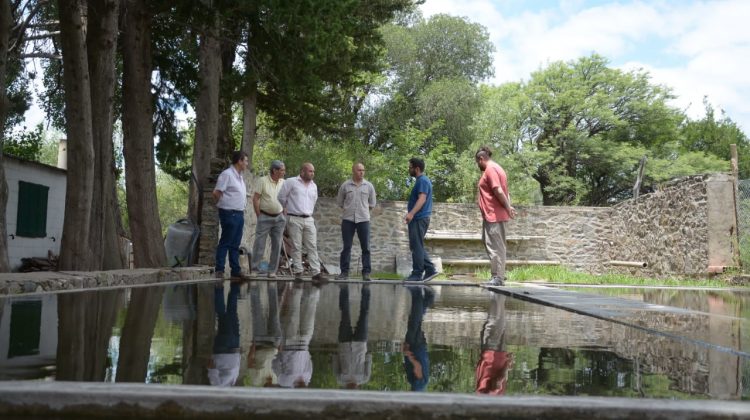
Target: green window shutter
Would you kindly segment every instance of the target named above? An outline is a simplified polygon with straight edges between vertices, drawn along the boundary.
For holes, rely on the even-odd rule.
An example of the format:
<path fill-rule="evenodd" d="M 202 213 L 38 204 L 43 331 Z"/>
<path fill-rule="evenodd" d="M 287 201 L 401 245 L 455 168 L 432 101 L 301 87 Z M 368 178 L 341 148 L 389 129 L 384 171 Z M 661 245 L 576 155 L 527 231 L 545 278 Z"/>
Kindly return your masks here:
<path fill-rule="evenodd" d="M 24 237 L 47 237 L 46 228 L 49 187 L 42 185 L 19 181 L 19 187 L 17 217 L 16 235 Z"/>
<path fill-rule="evenodd" d="M 8 358 L 23 356 L 35 355 L 39 354 L 41 323 L 42 301 L 22 301 L 20 302 L 13 302 L 11 306 L 10 332 L 9 336 Z"/>

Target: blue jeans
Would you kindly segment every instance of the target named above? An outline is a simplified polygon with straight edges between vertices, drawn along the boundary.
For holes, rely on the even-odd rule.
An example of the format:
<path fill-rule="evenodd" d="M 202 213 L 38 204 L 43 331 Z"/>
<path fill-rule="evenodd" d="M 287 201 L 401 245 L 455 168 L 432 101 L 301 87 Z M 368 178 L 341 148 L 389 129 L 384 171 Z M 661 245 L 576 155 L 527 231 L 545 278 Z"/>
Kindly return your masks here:
<path fill-rule="evenodd" d="M 219 209 L 218 211 L 222 233 L 216 251 L 216 261 L 215 272 L 224 272 L 226 256 L 229 254 L 229 261 L 232 276 L 237 276 L 241 274 L 241 268 L 239 262 L 239 248 L 242 236 L 244 223 L 244 211 Z"/>
<path fill-rule="evenodd" d="M 362 258 L 362 274 L 367 274 L 371 273 L 371 259 L 369 243 L 370 221 L 357 223 L 347 220 L 342 220 L 341 228 L 343 247 L 340 257 L 340 267 L 342 273 L 349 273 L 351 254 L 351 250 L 353 242 L 353 238 L 356 231 L 361 246 Z"/>
<path fill-rule="evenodd" d="M 240 348 L 240 339 L 239 322 L 237 308 L 237 302 L 240 291 L 239 283 L 231 283 L 226 305 L 224 299 L 224 290 L 223 286 L 214 289 L 214 301 L 217 320 L 217 330 L 213 346 L 213 353 L 217 354 L 226 353 L 232 353 L 234 349 Z"/>
<path fill-rule="evenodd" d="M 433 274 L 436 270 L 434 265 L 425 251 L 424 246 L 424 239 L 431 219 L 427 217 L 416 220 L 411 220 L 408 224 L 408 228 L 409 244 L 412 255 L 413 270 L 410 277 L 417 277 L 421 278 L 425 272 Z"/>

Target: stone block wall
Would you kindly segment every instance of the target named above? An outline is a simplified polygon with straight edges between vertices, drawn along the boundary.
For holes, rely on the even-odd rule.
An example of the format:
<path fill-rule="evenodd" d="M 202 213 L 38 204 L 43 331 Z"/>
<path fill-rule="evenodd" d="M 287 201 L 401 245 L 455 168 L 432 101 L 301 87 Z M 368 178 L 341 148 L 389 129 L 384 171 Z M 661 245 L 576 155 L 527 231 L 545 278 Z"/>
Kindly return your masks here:
<path fill-rule="evenodd" d="M 732 194 L 732 178 L 724 174 L 713 174 L 685 177 L 666 185 L 658 191 L 616 205 L 612 209 L 607 255 L 609 260 L 642 261 L 647 263 L 648 267 L 641 269 L 614 266 L 606 268 L 616 271 L 658 276 L 673 274 L 697 275 L 708 273 L 709 259 L 725 266 L 733 265 L 731 258 L 735 241 L 730 239 L 736 235 L 736 221 L 734 215 L 734 198 Z M 723 217 L 710 216 L 710 208 L 722 208 Z M 709 250 L 709 243 L 722 245 Z M 716 255 L 725 257 L 718 261 Z"/>
<path fill-rule="evenodd" d="M 597 271 L 605 257 L 602 252 L 608 228 L 610 209 L 587 207 L 539 207 L 518 208 L 519 216 L 507 224 L 507 236 L 541 236 L 545 238 L 511 242 L 508 247 L 508 259 L 535 260 L 555 260 L 574 268 L 593 271 Z M 395 255 L 409 253 L 407 228 L 403 221 L 406 210 L 406 202 L 382 201 L 374 211 L 371 221 L 371 257 L 374 271 L 395 272 Z M 342 243 L 340 233 L 340 210 L 332 198 L 319 198 L 316 208 L 315 217 L 318 228 L 319 254 L 324 262 L 338 264 Z M 476 204 L 434 203 L 430 230 L 467 232 L 481 233 L 482 219 Z M 426 244 L 429 254 L 445 258 L 466 258 L 487 259 L 483 244 L 479 240 L 427 239 Z M 359 243 L 355 236 L 352 252 L 352 272 L 356 270 L 360 256 Z"/>
<path fill-rule="evenodd" d="M 666 185 L 658 191 L 611 207 L 566 207 L 546 206 L 518 207 L 518 216 L 507 224 L 508 237 L 531 236 L 535 237 L 508 242 L 508 260 L 558 261 L 568 268 L 592 273 L 617 272 L 653 276 L 677 274 L 699 275 L 707 273 L 710 265 L 733 266 L 736 249 L 736 225 L 732 178 L 722 173 L 682 178 Z M 371 243 L 373 272 L 396 272 L 396 256 L 409 254 L 407 226 L 402 222 L 406 211 L 406 202 L 381 201 L 373 212 L 371 220 Z M 338 266 L 342 243 L 340 230 L 341 212 L 333 198 L 320 197 L 314 215 L 318 231 L 318 251 L 324 263 Z M 430 230 L 480 233 L 482 220 L 476 204 L 434 203 Z M 426 244 L 429 254 L 444 258 L 487 259 L 481 240 L 427 239 Z M 218 228 L 213 207 L 204 205 L 204 223 L 202 227 L 201 262 L 212 266 Z M 246 219 L 243 246 L 251 250 L 254 237 L 255 217 L 249 205 Z M 358 239 L 354 237 L 350 272 L 361 271 L 361 257 Z M 646 269 L 612 265 L 611 261 L 647 262 Z M 473 268 L 455 266 L 454 272 L 472 272 Z"/>

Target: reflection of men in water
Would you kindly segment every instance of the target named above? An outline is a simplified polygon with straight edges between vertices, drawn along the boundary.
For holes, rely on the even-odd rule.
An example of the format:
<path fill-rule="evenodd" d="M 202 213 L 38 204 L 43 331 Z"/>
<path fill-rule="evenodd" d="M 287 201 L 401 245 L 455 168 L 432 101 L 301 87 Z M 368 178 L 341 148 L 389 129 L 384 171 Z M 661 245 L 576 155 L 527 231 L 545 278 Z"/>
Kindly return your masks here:
<path fill-rule="evenodd" d="M 272 363 L 272 368 L 278 379 L 278 383 L 281 387 L 296 388 L 308 386 L 312 375 L 312 363 L 309 348 L 309 344 L 313 334 L 316 308 L 320 295 L 320 288 L 307 284 L 296 284 L 286 283 L 282 295 L 280 308 L 281 312 L 282 338 L 279 351 Z"/>
<path fill-rule="evenodd" d="M 368 382 L 370 378 L 372 365 L 372 355 L 367 353 L 367 328 L 370 294 L 368 285 L 362 286 L 359 314 L 356 326 L 352 331 L 349 298 L 349 285 L 341 285 L 339 293 L 339 306 L 341 313 L 341 319 L 338 332 L 338 353 L 333 359 L 333 370 L 339 384 L 349 389 L 353 389 Z"/>
<path fill-rule="evenodd" d="M 252 282 L 249 290 L 251 305 L 253 332 L 253 341 L 248 356 L 248 370 L 251 386 L 271 386 L 277 381 L 272 369 L 272 362 L 278 351 L 281 339 L 281 331 L 278 306 L 279 304 L 277 284 L 264 282 Z M 263 307 L 261 300 L 261 291 L 266 291 L 267 299 L 267 307 Z"/>
<path fill-rule="evenodd" d="M 505 344 L 505 296 L 498 293 L 492 293 L 488 313 L 488 318 L 483 327 L 481 338 L 481 355 L 476 368 L 476 393 L 499 395 L 505 394 L 509 371 L 513 361 L 513 354 L 506 351 Z"/>
<path fill-rule="evenodd" d="M 411 391 L 424 391 L 429 381 L 429 362 L 426 339 L 422 327 L 423 317 L 428 307 L 432 305 L 434 301 L 434 293 L 431 288 L 422 286 L 410 286 L 409 289 L 411 296 L 411 308 L 408 320 L 406 337 L 402 346 L 402 351 L 404 355 L 404 366 L 407 378 L 411 386 Z"/>
<path fill-rule="evenodd" d="M 240 362 L 240 346 L 239 321 L 237 311 L 237 301 L 240 289 L 240 284 L 232 281 L 226 304 L 224 298 L 224 288 L 223 284 L 214 288 L 215 309 L 218 325 L 213 347 L 213 355 L 208 367 L 208 376 L 210 384 L 216 386 L 233 386 L 239 374 Z"/>

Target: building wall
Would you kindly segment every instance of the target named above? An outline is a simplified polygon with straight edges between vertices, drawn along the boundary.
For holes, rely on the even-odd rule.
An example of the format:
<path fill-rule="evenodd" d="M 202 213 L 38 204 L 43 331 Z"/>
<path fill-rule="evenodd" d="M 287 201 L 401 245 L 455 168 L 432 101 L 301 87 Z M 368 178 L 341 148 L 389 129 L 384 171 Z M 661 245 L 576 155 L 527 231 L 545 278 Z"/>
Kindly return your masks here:
<path fill-rule="evenodd" d="M 66 187 L 66 171 L 46 165 L 17 159 L 6 156 L 5 163 L 6 178 L 9 191 L 6 213 L 7 232 L 9 236 L 8 241 L 8 254 L 11 270 L 17 270 L 21 264 L 21 258 L 32 257 L 46 257 L 49 251 L 58 256 L 60 249 L 60 244 L 63 228 Z M 48 235 L 44 238 L 33 238 L 16 236 L 19 182 L 22 181 L 49 186 L 46 231 Z"/>

